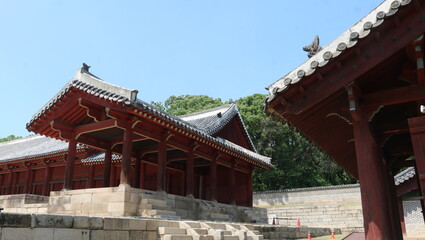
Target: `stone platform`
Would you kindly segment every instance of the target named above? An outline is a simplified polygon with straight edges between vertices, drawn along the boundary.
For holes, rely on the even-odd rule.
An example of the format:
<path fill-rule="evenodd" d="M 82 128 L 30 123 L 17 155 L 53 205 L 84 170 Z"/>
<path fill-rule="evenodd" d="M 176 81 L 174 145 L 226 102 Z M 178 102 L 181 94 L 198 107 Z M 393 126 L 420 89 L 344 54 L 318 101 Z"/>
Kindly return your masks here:
<path fill-rule="evenodd" d="M 8 213 L 0 213 L 0 239 L 5 240 L 11 239 L 30 240 L 80 240 L 113 240 L 117 239 L 124 240 L 237 240 L 254 240 L 275 239 L 288 240 L 295 239 L 306 236 L 307 232 L 311 232 L 315 236 L 324 236 L 330 234 L 330 229 L 308 228 L 286 228 L 271 226 L 239 223 L 217 222 L 203 221 L 163 220 L 128 217 L 95 217 L 49 214 L 30 214 Z"/>
<path fill-rule="evenodd" d="M 221 221 L 230 222 L 266 223 L 267 219 L 267 210 L 260 208 L 254 208 L 225 204 L 193 198 L 134 188 L 124 185 L 119 187 L 98 188 L 74 190 L 67 190 L 50 192 L 50 197 L 25 194 L 11 195 L 0 196 L 0 205 L 4 207 L 4 212 L 25 213 L 39 213 L 66 214 L 78 216 L 112 216 L 121 217 L 128 216 L 180 220 L 178 219 Z"/>

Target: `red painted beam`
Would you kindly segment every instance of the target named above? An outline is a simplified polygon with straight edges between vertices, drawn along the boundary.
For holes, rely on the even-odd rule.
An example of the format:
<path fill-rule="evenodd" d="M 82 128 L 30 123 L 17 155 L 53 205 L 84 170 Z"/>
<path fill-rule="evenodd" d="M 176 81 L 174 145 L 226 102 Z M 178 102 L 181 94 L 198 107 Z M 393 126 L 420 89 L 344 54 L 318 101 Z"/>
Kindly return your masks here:
<path fill-rule="evenodd" d="M 87 133 L 98 131 L 111 128 L 116 127 L 116 120 L 114 119 L 110 119 L 98 122 L 97 122 L 81 125 L 75 127 L 75 133 L 77 137 L 77 138 L 81 135 Z"/>
<path fill-rule="evenodd" d="M 383 106 L 397 104 L 408 102 L 423 100 L 425 99 L 425 84 L 418 85 L 413 85 L 405 87 L 402 87 L 394 89 L 385 90 L 369 94 L 363 96 L 362 99 L 366 105 L 373 107 L 379 106 Z"/>

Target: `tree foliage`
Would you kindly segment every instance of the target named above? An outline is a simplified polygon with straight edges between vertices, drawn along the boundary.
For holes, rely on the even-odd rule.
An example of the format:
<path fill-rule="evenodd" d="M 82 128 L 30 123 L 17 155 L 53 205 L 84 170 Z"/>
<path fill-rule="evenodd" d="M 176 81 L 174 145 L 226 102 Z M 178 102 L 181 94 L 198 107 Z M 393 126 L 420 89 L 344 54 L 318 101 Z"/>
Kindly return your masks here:
<path fill-rule="evenodd" d="M 212 98 L 208 96 L 204 95 L 183 95 L 181 96 L 171 96 L 165 101 L 163 105 L 161 103 L 157 104 L 160 108 L 173 115 L 177 116 L 191 113 L 209 109 L 220 106 L 224 104 L 220 98 Z"/>
<path fill-rule="evenodd" d="M 13 140 L 22 138 L 23 137 L 12 135 L 10 135 L 4 138 L 0 138 L 0 142 L 5 142 Z"/>
<path fill-rule="evenodd" d="M 344 184 L 354 182 L 346 172 L 316 147 L 313 145 L 293 128 L 287 124 L 272 119 L 264 114 L 263 107 L 265 95 L 259 94 L 255 94 L 250 96 L 241 98 L 236 101 L 247 129 L 256 148 L 259 153 L 272 158 L 272 164 L 276 167 L 271 171 L 257 170 L 254 172 L 253 185 L 255 191 L 273 190 L 282 189 Z M 183 96 L 173 96 L 166 100 L 164 105 L 158 104 L 166 111 L 174 115 L 179 115 L 191 113 L 208 109 L 225 104 L 221 100 L 202 95 L 185 95 Z"/>

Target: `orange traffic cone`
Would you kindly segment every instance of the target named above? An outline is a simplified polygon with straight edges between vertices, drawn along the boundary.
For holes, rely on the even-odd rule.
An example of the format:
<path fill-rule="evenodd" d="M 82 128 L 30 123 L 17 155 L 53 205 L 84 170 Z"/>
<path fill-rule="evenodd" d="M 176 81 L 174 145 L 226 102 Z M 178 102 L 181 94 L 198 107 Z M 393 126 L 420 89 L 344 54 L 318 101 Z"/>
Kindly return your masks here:
<path fill-rule="evenodd" d="M 331 239 L 335 239 L 334 232 L 332 230 L 331 235 Z"/>
<path fill-rule="evenodd" d="M 298 219 L 297 222 L 296 227 L 300 227 L 300 219 Z"/>
<path fill-rule="evenodd" d="M 311 240 L 312 239 L 311 236 L 310 232 L 308 232 L 308 240 Z"/>

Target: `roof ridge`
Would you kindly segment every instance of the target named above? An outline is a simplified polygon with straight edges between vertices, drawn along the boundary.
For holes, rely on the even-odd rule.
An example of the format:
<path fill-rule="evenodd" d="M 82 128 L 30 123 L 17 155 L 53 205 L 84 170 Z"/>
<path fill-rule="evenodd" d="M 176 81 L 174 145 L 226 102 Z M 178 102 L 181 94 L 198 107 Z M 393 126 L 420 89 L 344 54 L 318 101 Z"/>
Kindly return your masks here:
<path fill-rule="evenodd" d="M 233 105 L 235 105 L 235 103 L 227 103 L 229 104 L 224 104 L 220 106 L 204 110 L 187 114 L 181 115 L 177 115 L 177 117 L 181 118 L 193 116 L 199 115 L 205 113 L 212 112 L 218 110 L 222 108 L 228 107 L 229 108 Z"/>

